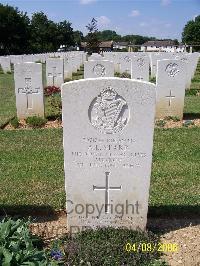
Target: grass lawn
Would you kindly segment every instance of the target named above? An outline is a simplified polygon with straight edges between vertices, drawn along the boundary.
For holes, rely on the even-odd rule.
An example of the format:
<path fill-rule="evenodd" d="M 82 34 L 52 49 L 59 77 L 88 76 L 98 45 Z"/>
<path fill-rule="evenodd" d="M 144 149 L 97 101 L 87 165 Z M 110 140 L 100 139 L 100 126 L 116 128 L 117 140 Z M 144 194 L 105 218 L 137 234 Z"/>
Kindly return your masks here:
<path fill-rule="evenodd" d="M 0 176 L 1 180 L 0 193 L 0 209 L 7 212 L 14 211 L 24 211 L 28 212 L 32 210 L 53 209 L 57 210 L 65 207 L 64 180 L 62 137 L 62 129 L 40 129 L 32 130 L 0 131 L 0 148 L 1 152 L 0 163 Z M 200 132 L 199 128 L 183 128 L 181 129 L 156 129 L 155 133 L 153 159 L 153 167 L 151 183 L 150 200 L 150 215 L 170 215 L 182 215 L 187 214 L 191 215 L 197 212 L 197 206 L 200 202 L 199 193 L 200 188 L 199 183 L 200 169 L 199 165 L 200 157 Z"/>
<path fill-rule="evenodd" d="M 0 127 L 9 121 L 12 117 L 16 116 L 15 98 L 14 85 L 14 79 L 13 74 L 0 74 Z"/>

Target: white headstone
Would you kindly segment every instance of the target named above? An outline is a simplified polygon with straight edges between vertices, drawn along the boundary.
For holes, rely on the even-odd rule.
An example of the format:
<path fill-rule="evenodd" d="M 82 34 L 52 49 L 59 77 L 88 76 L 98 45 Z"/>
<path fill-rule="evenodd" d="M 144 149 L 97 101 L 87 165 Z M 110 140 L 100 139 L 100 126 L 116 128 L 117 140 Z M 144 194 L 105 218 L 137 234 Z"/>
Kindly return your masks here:
<path fill-rule="evenodd" d="M 98 60 L 100 61 L 89 61 L 84 63 L 84 78 L 90 78 L 107 77 L 114 77 L 114 66 L 113 62 L 107 61 L 106 60 L 102 61 Z"/>
<path fill-rule="evenodd" d="M 70 78 L 71 80 L 72 76 L 73 69 L 72 67 L 72 63 L 70 57 L 65 57 L 64 60 L 64 78 Z"/>
<path fill-rule="evenodd" d="M 120 73 L 126 73 L 131 75 L 131 57 L 130 55 L 125 53 L 120 53 L 123 55 L 121 55 L 119 60 L 120 66 Z"/>
<path fill-rule="evenodd" d="M 100 54 L 96 53 L 93 53 L 88 59 L 88 61 L 95 60 L 95 61 L 98 60 L 102 60 L 103 58 Z"/>
<path fill-rule="evenodd" d="M 132 79 L 136 79 L 144 81 L 149 81 L 149 57 L 140 55 L 139 55 L 132 57 L 132 62 L 131 77 Z"/>
<path fill-rule="evenodd" d="M 116 78 L 100 78 L 96 79 L 88 79 L 70 82 L 62 84 L 63 128 L 65 180 L 66 193 L 67 197 L 67 219 L 69 230 L 73 231 L 80 230 L 88 226 L 94 228 L 100 226 L 125 227 L 135 229 L 139 228 L 144 230 L 146 226 L 151 168 L 155 107 L 155 85 L 147 82 Z"/>
<path fill-rule="evenodd" d="M 46 72 L 47 86 L 53 86 L 60 87 L 64 82 L 64 70 L 63 59 L 61 58 L 50 58 L 46 60 Z"/>
<path fill-rule="evenodd" d="M 10 72 L 11 71 L 10 58 L 8 57 L 0 57 L 0 64 L 4 73 Z"/>
<path fill-rule="evenodd" d="M 157 98 L 156 107 L 156 118 L 161 119 L 170 116 L 177 117 L 182 119 L 183 115 L 184 102 L 185 90 L 185 64 L 180 60 L 174 60 L 166 59 L 164 60 L 158 60 L 156 84 L 156 94 Z"/>
<path fill-rule="evenodd" d="M 17 114 L 18 118 L 23 119 L 27 117 L 35 115 L 43 117 L 44 115 L 44 104 L 43 95 L 42 72 L 42 65 L 39 63 L 33 63 L 29 62 L 31 63 L 22 63 L 14 65 L 14 72 L 15 88 L 16 100 Z"/>

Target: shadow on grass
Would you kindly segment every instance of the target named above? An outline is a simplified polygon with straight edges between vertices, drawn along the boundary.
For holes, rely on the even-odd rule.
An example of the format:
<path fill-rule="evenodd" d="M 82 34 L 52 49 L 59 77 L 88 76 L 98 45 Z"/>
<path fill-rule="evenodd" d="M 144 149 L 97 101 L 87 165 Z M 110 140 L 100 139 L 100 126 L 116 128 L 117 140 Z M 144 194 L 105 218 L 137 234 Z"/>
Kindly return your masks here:
<path fill-rule="evenodd" d="M 56 220 L 58 215 L 57 216 L 57 212 L 49 205 L 43 205 L 39 206 L 35 205 L 4 205 L 0 204 L 0 216 L 14 216 L 22 218 L 22 217 L 35 216 L 42 216 L 46 217 L 46 221 Z"/>
<path fill-rule="evenodd" d="M 164 206 L 166 205 L 161 205 L 159 206 L 150 206 L 149 209 L 148 214 L 148 218 L 158 218 L 156 217 L 165 218 L 176 218 L 180 219 L 185 218 L 187 219 L 192 218 L 200 218 L 200 206 L 198 205 L 194 206 L 190 205 L 170 205 Z"/>
<path fill-rule="evenodd" d="M 200 113 L 184 113 L 183 115 L 183 119 L 186 120 L 200 119 Z"/>

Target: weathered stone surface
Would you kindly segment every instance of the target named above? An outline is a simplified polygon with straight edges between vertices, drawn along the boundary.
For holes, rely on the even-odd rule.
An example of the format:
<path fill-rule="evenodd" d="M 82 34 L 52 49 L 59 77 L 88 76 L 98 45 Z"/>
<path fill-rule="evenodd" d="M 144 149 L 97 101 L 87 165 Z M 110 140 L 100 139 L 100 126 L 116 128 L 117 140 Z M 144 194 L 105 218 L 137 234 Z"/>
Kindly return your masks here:
<path fill-rule="evenodd" d="M 88 226 L 94 228 L 99 226 L 126 227 L 134 229 L 140 228 L 144 229 L 146 225 L 147 217 L 149 190 L 151 168 L 154 124 L 155 106 L 155 85 L 147 82 L 137 81 L 128 79 L 110 78 L 99 78 L 97 79 L 88 79 L 65 83 L 62 87 L 63 125 L 65 180 L 67 200 L 68 224 L 69 230 L 73 231 L 80 230 Z"/>
<path fill-rule="evenodd" d="M 42 72 L 42 64 L 38 63 L 19 63 L 21 64 L 16 64 L 14 67 L 14 72 L 15 88 L 16 100 L 17 114 L 18 118 L 23 119 L 30 116 L 37 115 L 43 117 L 44 115 L 44 102 L 43 95 Z"/>
<path fill-rule="evenodd" d="M 107 61 L 108 60 L 100 61 L 101 60 L 97 61 L 92 60 L 94 61 L 89 61 L 84 63 L 84 78 L 90 78 L 107 77 L 114 77 L 114 66 L 113 62 Z"/>
<path fill-rule="evenodd" d="M 185 63 L 180 60 L 174 60 L 167 59 L 158 61 L 157 72 L 156 95 L 157 95 L 156 112 L 156 118 L 160 119 L 169 116 L 177 117 L 182 119 L 183 115 L 184 100 L 185 92 L 185 76 L 186 74 Z"/>
<path fill-rule="evenodd" d="M 64 82 L 64 69 L 63 58 L 48 58 L 46 61 L 46 73 L 47 85 L 50 86 L 55 86 L 60 87 Z"/>

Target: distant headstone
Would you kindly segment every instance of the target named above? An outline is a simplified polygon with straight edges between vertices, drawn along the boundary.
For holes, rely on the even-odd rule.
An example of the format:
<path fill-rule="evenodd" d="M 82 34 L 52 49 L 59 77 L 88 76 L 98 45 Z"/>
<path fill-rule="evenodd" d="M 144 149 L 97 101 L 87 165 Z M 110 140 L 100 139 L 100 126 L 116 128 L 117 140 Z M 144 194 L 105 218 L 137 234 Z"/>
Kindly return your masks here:
<path fill-rule="evenodd" d="M 95 60 L 95 61 L 98 60 L 102 60 L 103 58 L 100 54 L 96 53 L 93 53 L 88 59 L 88 61 Z"/>
<path fill-rule="evenodd" d="M 185 64 L 180 60 L 174 60 L 166 59 L 164 60 L 160 60 L 156 63 L 158 64 L 157 69 L 157 74 L 156 93 L 157 97 L 156 110 L 156 118 L 161 119 L 170 116 L 177 117 L 182 119 L 183 115 L 184 100 L 185 92 Z"/>
<path fill-rule="evenodd" d="M 61 58 L 48 58 L 46 62 L 46 72 L 47 86 L 53 86 L 60 87 L 64 82 L 64 70 L 63 59 Z"/>
<path fill-rule="evenodd" d="M 106 226 L 119 227 L 125 227 L 133 229 L 145 229 L 147 218 L 150 179 L 151 171 L 152 154 L 154 123 L 155 107 L 155 85 L 147 82 L 116 78 L 99 78 L 97 79 L 89 79 L 69 82 L 62 85 L 63 127 L 65 178 L 65 183 L 67 199 L 67 219 L 69 230 L 74 232 L 89 227 L 94 228 Z"/>
<path fill-rule="evenodd" d="M 72 63 L 70 57 L 65 57 L 64 60 L 64 78 L 70 78 L 70 79 L 72 78 L 72 74 L 73 70 L 72 67 Z"/>
<path fill-rule="evenodd" d="M 133 56 L 132 59 L 131 78 L 133 79 L 136 79 L 144 81 L 149 81 L 149 57 L 141 55 L 136 55 L 138 56 Z"/>
<path fill-rule="evenodd" d="M 42 72 L 42 65 L 39 63 L 19 63 L 21 64 L 16 64 L 14 67 L 14 72 L 15 88 L 16 100 L 17 114 L 18 118 L 23 119 L 27 117 L 32 116 L 34 115 L 43 117 L 44 115 L 44 104 L 43 95 Z"/>
<path fill-rule="evenodd" d="M 120 53 L 122 54 L 119 59 L 120 69 L 120 73 L 126 73 L 131 75 L 131 57 L 130 55 L 125 53 Z"/>
<path fill-rule="evenodd" d="M 108 61 L 104 60 L 100 61 L 101 60 L 97 61 L 89 61 L 84 63 L 84 78 L 90 78 L 107 77 L 114 77 L 114 66 L 113 62 Z"/>
<path fill-rule="evenodd" d="M 11 70 L 10 58 L 8 57 L 0 57 L 0 64 L 4 73 L 10 72 Z"/>

